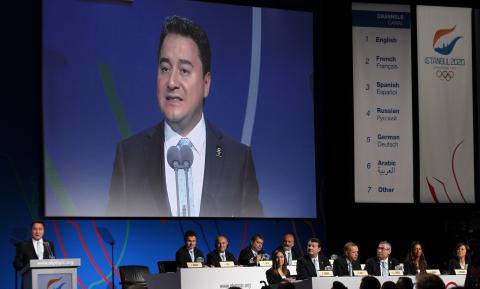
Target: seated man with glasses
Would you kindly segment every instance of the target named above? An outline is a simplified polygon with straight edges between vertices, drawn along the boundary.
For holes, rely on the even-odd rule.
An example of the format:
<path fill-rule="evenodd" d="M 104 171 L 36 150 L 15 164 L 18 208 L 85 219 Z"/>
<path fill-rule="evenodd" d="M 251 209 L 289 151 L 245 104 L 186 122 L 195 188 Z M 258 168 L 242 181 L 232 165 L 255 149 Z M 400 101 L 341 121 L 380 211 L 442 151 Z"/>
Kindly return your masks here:
<path fill-rule="evenodd" d="M 391 247 L 390 243 L 386 241 L 379 242 L 377 249 L 377 256 L 367 259 L 365 265 L 365 269 L 369 275 L 380 276 L 389 276 L 389 270 L 393 270 L 400 264 L 398 260 L 390 256 L 391 252 Z"/>

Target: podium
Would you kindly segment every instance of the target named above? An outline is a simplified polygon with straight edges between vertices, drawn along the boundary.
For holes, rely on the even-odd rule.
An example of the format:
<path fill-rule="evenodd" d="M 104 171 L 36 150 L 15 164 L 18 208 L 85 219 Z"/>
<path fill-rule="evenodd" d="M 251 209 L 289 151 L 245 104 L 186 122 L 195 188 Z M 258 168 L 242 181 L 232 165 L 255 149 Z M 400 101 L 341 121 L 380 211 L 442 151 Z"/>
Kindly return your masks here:
<path fill-rule="evenodd" d="M 48 288 L 77 289 L 77 269 L 81 264 L 80 259 L 76 258 L 74 259 L 54 259 L 30 260 L 30 264 L 21 270 L 23 285 L 23 289 L 39 289 Z"/>

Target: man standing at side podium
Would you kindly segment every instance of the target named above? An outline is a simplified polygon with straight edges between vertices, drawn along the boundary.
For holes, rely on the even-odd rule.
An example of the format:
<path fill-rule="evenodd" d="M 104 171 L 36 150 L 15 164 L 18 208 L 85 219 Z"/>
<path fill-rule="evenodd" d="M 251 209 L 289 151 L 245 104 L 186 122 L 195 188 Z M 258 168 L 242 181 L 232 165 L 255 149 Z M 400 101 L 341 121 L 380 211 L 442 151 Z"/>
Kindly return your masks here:
<path fill-rule="evenodd" d="M 167 17 L 162 28 L 158 53 L 157 92 L 157 100 L 165 119 L 157 125 L 127 139 L 118 144 L 111 181 L 109 203 L 107 211 L 108 216 L 165 217 L 172 216 L 187 217 L 263 217 L 263 209 L 259 199 L 259 192 L 251 149 L 226 135 L 207 120 L 203 113 L 204 104 L 209 93 L 211 81 L 210 61 L 211 53 L 208 38 L 204 30 L 191 20 L 177 16 Z M 189 181 L 182 181 L 178 190 L 176 173 L 168 159 L 169 148 L 176 147 L 189 146 L 193 154 L 193 161 L 190 168 L 177 169 L 178 174 Z"/>
<path fill-rule="evenodd" d="M 43 239 L 44 234 L 45 230 L 45 225 L 43 221 L 36 220 L 32 222 L 31 226 L 31 230 L 32 238 L 19 243 L 16 248 L 16 255 L 14 260 L 13 265 L 17 271 L 21 270 L 23 268 L 28 265 L 32 259 L 54 259 L 54 247 L 52 242 Z"/>

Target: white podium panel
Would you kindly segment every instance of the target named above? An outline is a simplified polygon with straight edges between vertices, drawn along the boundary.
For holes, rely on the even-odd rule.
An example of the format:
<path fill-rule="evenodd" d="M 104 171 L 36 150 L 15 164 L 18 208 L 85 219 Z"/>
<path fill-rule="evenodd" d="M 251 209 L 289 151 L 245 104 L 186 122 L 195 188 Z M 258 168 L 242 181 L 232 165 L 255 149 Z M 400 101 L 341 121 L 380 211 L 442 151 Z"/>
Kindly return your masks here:
<path fill-rule="evenodd" d="M 30 260 L 30 264 L 20 271 L 22 275 L 24 289 L 31 289 L 50 288 L 77 289 L 77 269 L 81 264 L 80 259 L 44 259 L 42 260 Z"/>

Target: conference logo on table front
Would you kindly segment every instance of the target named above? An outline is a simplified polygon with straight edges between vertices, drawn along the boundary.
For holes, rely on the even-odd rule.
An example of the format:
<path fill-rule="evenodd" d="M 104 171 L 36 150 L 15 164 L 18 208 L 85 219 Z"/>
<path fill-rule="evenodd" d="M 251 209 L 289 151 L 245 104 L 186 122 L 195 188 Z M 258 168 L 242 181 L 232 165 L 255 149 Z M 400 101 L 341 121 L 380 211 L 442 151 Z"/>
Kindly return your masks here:
<path fill-rule="evenodd" d="M 425 57 L 424 64 L 431 65 L 435 77 L 441 81 L 448 82 L 455 78 L 455 71 L 459 68 L 457 67 L 465 66 L 465 58 L 451 56 L 451 55 L 458 43 L 463 37 L 456 32 L 456 24 L 455 26 L 448 28 L 437 29 L 433 36 L 432 55 Z"/>
<path fill-rule="evenodd" d="M 60 283 L 62 282 L 60 282 L 63 277 L 58 277 L 60 278 L 54 278 L 49 280 L 47 283 L 46 289 L 62 289 L 66 283 L 67 282 Z"/>

